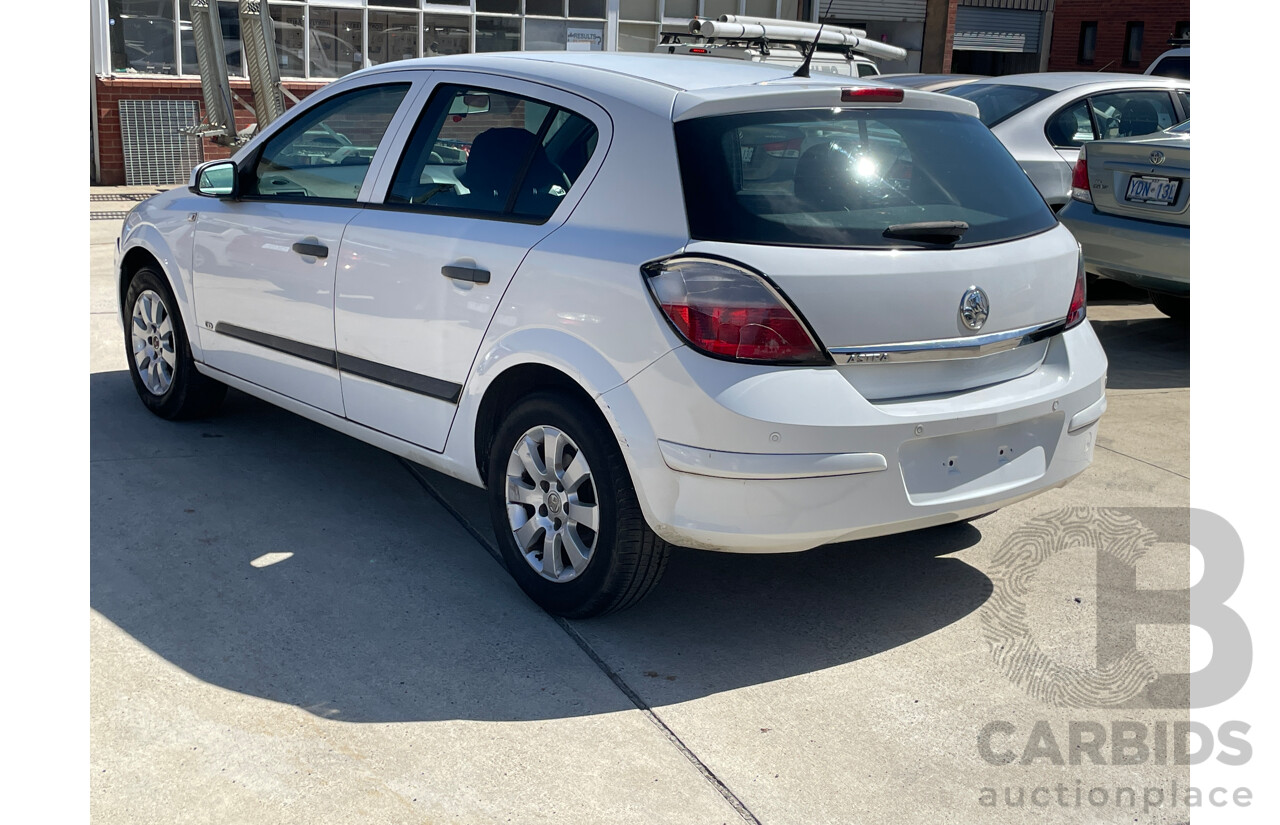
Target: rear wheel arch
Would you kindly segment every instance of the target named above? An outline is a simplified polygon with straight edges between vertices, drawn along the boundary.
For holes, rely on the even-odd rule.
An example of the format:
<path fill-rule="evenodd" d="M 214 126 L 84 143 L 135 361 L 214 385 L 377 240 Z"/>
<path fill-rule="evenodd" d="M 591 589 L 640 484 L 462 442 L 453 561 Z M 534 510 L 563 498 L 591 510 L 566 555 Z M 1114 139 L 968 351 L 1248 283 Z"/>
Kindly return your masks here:
<path fill-rule="evenodd" d="M 505 413 L 509 411 L 523 398 L 535 393 L 553 392 L 579 402 L 591 412 L 604 433 L 614 439 L 613 429 L 591 395 L 580 383 L 558 368 L 540 363 L 524 363 L 510 367 L 494 379 L 485 390 L 476 415 L 474 433 L 475 462 L 482 481 L 488 483 L 488 459 L 493 440 L 503 422 Z"/>

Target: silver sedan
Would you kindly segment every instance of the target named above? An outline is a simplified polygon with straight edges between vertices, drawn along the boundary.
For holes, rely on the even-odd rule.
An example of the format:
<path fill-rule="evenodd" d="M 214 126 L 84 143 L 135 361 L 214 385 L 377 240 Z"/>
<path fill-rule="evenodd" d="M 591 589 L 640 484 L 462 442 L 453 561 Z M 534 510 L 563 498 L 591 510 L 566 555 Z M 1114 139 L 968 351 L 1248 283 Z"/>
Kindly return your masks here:
<path fill-rule="evenodd" d="M 1056 211 L 1068 203 L 1072 172 L 1082 146 L 1095 140 L 1144 135 L 1167 129 L 1190 118 L 1190 82 L 1186 80 L 1115 73 L 1038 73 L 995 77 L 954 87 L 942 93 L 969 99 L 978 105 L 981 119 L 1011 152 L 1047 201 Z"/>
<path fill-rule="evenodd" d="M 1084 148 L 1075 169 L 1071 201 L 1058 216 L 1082 244 L 1087 272 L 1148 290 L 1156 307 L 1171 317 L 1184 318 L 1189 316 L 1190 156 L 1190 122 L 1151 136 L 1094 142 Z"/>

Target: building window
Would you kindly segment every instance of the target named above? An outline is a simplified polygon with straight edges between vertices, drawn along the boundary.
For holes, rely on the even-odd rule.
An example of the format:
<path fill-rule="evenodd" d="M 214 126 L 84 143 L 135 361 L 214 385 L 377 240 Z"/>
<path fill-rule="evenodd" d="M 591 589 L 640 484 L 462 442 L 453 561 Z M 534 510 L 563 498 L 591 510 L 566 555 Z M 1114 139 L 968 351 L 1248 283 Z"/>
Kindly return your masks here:
<path fill-rule="evenodd" d="M 1078 50 L 1078 64 L 1092 65 L 1095 58 L 1098 23 L 1094 21 L 1081 22 Z"/>
<path fill-rule="evenodd" d="M 1178 21 L 1175 25 L 1173 35 L 1173 39 L 1180 40 L 1189 40 L 1189 21 Z"/>
<path fill-rule="evenodd" d="M 1144 23 L 1140 22 L 1130 22 L 1126 24 L 1125 46 L 1123 60 L 1123 66 L 1135 67 L 1140 64 L 1141 58 Z"/>

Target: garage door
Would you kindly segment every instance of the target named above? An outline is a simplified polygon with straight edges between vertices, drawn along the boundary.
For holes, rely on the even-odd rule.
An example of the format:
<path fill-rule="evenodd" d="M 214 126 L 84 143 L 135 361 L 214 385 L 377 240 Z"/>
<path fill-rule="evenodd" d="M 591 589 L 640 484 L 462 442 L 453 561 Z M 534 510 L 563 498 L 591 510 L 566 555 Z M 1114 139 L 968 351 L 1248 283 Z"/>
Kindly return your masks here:
<path fill-rule="evenodd" d="M 960 7 L 957 9 L 953 47 L 956 50 L 1032 53 L 1038 52 L 1042 20 L 1041 12 L 989 8 Z"/>

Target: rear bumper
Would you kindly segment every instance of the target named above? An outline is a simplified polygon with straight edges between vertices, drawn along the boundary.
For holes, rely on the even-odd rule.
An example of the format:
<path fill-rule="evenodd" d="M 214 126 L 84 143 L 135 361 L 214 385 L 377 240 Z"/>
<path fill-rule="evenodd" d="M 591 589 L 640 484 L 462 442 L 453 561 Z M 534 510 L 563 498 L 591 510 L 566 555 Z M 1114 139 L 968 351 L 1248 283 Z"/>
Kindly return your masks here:
<path fill-rule="evenodd" d="M 1181 295 L 1189 295 L 1189 259 L 1190 227 L 1173 225 L 1101 213 L 1089 204 L 1073 200 L 1057 215 L 1074 235 L 1084 250 L 1086 270 L 1099 276 L 1127 283 L 1140 288 Z"/>
<path fill-rule="evenodd" d="M 770 369 L 715 361 L 681 347 L 599 399 L 616 425 L 646 519 L 662 538 L 682 546 L 736 552 L 795 552 L 830 543 L 902 532 L 974 517 L 1066 483 L 1091 463 L 1098 420 L 1104 411 L 1105 356 L 1087 323 L 1054 339 L 1038 372 L 990 387 L 923 401 L 873 404 L 862 400 L 836 369 Z"/>

